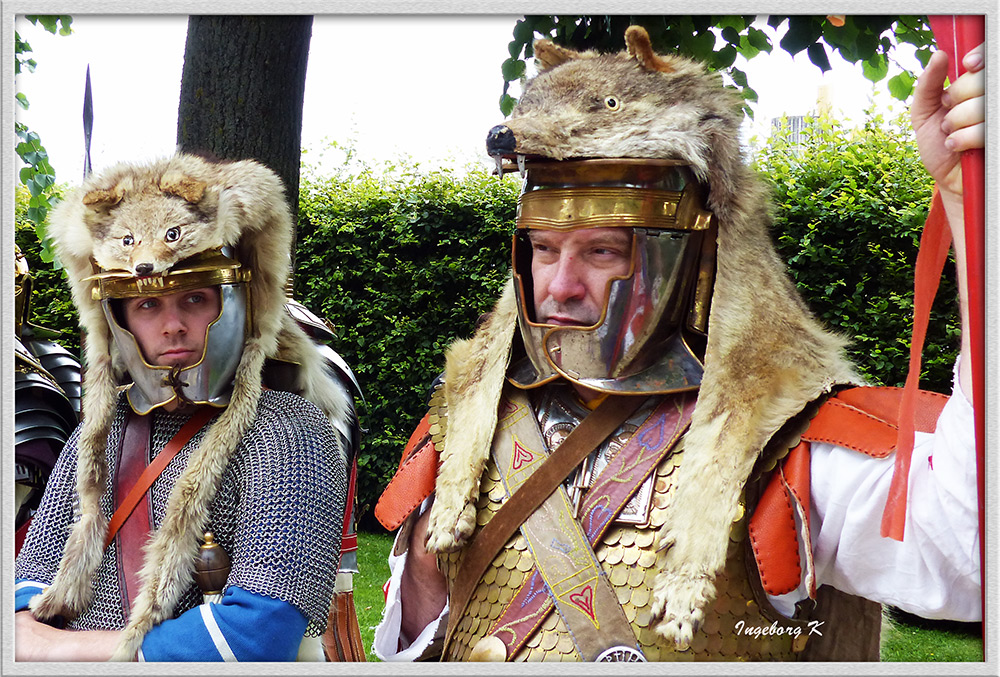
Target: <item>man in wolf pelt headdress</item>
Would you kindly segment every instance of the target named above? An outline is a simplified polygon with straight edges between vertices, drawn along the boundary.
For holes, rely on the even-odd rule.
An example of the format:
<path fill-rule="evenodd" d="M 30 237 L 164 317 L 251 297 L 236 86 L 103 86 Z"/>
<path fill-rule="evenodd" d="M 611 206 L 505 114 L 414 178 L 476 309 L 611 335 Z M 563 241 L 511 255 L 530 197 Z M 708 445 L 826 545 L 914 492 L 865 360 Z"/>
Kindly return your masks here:
<path fill-rule="evenodd" d="M 411 438 L 398 473 L 381 497 L 375 514 L 397 533 L 385 613 L 374 646 L 383 659 L 652 661 L 657 660 L 877 660 L 881 601 L 931 617 L 980 618 L 979 546 L 971 408 L 963 394 L 924 397 L 933 416 L 913 456 L 905 539 L 880 538 L 879 524 L 892 474 L 895 410 L 883 391 L 852 387 L 860 380 L 842 356 L 843 341 L 820 328 L 796 293 L 769 241 L 765 192 L 741 159 L 738 141 L 741 108 L 716 75 L 683 58 L 655 55 L 645 30 L 631 26 L 622 54 L 579 53 L 542 40 L 534 46 L 540 74 L 528 83 L 512 117 L 487 135 L 493 157 L 517 160 L 525 179 L 518 209 L 511 281 L 492 312 L 472 337 L 449 347 L 444 374 L 430 396 L 430 411 Z M 960 190 L 951 175 L 959 154 L 946 150 L 941 96 L 946 58 L 932 60 L 917 91 L 914 117 L 926 163 L 938 180 L 957 238 L 961 234 Z M 973 75 L 950 89 L 954 108 L 945 119 L 952 129 L 973 125 L 960 101 L 982 93 L 982 77 Z"/>
<path fill-rule="evenodd" d="M 119 165 L 90 177 L 52 212 L 49 231 L 68 276 L 85 335 L 85 370 L 82 420 L 60 456 L 16 561 L 16 659 L 21 660 L 229 661 L 324 660 L 322 635 L 331 611 L 348 489 L 346 466 L 356 427 L 349 369 L 335 367 L 294 318 L 286 291 L 294 226 L 278 175 L 255 161 L 214 162 L 186 153 L 148 163 Z"/>

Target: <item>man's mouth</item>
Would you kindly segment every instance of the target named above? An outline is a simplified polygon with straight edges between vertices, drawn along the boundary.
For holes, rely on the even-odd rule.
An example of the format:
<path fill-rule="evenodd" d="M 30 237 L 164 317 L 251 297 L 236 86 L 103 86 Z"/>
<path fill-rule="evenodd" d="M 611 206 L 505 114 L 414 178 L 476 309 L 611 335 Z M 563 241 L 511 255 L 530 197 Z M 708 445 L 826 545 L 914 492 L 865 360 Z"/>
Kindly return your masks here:
<path fill-rule="evenodd" d="M 594 323 L 567 316 L 553 315 L 546 318 L 543 323 L 545 324 L 561 326 L 589 326 Z"/>
<path fill-rule="evenodd" d="M 161 353 L 161 359 L 171 362 L 175 362 L 184 360 L 190 357 L 194 352 L 193 350 L 181 348 L 173 348 Z"/>

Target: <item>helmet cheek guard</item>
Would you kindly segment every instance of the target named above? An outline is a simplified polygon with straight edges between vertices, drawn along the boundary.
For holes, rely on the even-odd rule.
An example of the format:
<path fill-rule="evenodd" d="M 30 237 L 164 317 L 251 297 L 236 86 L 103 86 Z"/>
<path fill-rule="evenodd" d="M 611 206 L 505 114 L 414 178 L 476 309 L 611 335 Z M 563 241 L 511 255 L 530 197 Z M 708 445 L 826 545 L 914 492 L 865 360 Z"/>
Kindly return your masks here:
<path fill-rule="evenodd" d="M 712 270 L 704 271 L 703 253 L 714 251 L 714 230 L 710 230 L 711 214 L 702 207 L 702 190 L 687 167 L 671 161 L 599 160 L 529 163 L 518 209 L 512 259 L 520 328 L 526 356 L 514 364 L 508 377 L 517 387 L 532 388 L 562 377 L 593 390 L 623 394 L 662 393 L 694 389 L 701 383 L 702 365 L 686 339 L 692 332 L 704 334 L 707 311 L 706 287 L 711 290 Z M 536 322 L 531 274 L 531 249 L 526 234 L 531 229 L 567 231 L 587 228 L 629 228 L 632 233 L 632 259 L 628 274 L 608 281 L 600 319 L 590 327 L 552 325 Z"/>

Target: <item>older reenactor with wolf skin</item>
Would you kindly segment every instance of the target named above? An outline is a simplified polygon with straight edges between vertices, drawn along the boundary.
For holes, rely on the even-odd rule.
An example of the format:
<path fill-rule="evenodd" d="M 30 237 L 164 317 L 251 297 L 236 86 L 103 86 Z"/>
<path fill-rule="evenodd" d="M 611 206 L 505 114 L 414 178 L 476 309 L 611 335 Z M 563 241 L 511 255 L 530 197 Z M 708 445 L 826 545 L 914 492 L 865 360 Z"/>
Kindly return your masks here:
<path fill-rule="evenodd" d="M 978 522 L 967 350 L 964 345 L 953 396 L 926 394 L 909 479 L 911 494 L 903 542 L 880 537 L 879 527 L 892 474 L 897 402 L 890 389 L 855 388 L 861 381 L 842 355 L 844 341 L 820 328 L 798 297 L 769 241 L 766 193 L 741 159 L 738 141 L 741 108 L 716 75 L 683 58 L 656 55 L 643 28 L 626 31 L 627 52 L 611 55 L 575 52 L 542 39 L 534 46 L 540 74 L 528 83 L 510 120 L 490 131 L 487 150 L 496 158 L 516 158 L 525 177 L 513 245 L 513 278 L 491 314 L 471 338 L 449 347 L 444 374 L 375 514 L 397 533 L 384 617 L 376 632 L 375 651 L 385 660 L 878 660 L 881 601 L 931 618 L 981 619 Z M 941 104 L 947 57 L 935 55 L 918 84 L 912 114 L 925 164 L 938 182 L 961 262 L 962 222 L 958 150 L 982 144 L 982 72 L 966 75 L 948 89 L 948 107 Z"/>
<path fill-rule="evenodd" d="M 121 164 L 91 177 L 52 212 L 50 230 L 87 334 L 82 422 L 61 453 L 16 561 L 16 660 L 272 661 L 325 659 L 321 641 L 334 594 L 348 487 L 346 464 L 358 428 L 349 390 L 353 376 L 327 359 L 291 314 L 286 294 L 293 224 L 279 177 L 255 161 L 210 162 L 194 155 L 181 154 L 149 164 Z"/>

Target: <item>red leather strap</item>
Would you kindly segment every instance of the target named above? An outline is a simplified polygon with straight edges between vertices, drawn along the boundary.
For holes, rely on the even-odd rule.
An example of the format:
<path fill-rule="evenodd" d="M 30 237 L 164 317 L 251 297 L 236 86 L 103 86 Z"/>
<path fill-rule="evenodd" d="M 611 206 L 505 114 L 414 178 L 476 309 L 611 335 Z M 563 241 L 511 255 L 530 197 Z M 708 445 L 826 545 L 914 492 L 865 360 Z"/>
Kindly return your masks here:
<path fill-rule="evenodd" d="M 198 409 L 150 464 L 140 474 L 136 483 L 121 502 L 112 517 L 105 542 L 105 548 L 109 545 L 117 533 L 151 485 L 167 465 L 180 450 L 194 435 L 218 410 L 211 407 L 203 407 Z"/>
<path fill-rule="evenodd" d="M 931 306 L 938 287 L 951 242 L 951 236 L 940 195 L 936 187 L 930 211 L 922 234 L 915 267 L 914 292 L 914 316 L 908 374 L 899 406 L 898 447 L 894 462 L 894 469 L 881 525 L 881 536 L 903 541 L 909 467 L 914 443 L 916 396 L 921 368 L 921 354 L 924 344 Z"/>
<path fill-rule="evenodd" d="M 749 535 L 764 589 L 770 595 L 780 595 L 794 590 L 802 580 L 802 565 L 799 554 L 799 535 L 795 527 L 796 502 L 800 507 L 808 528 L 810 509 L 810 442 L 825 442 L 854 450 L 876 458 L 884 458 L 895 450 L 897 444 L 899 408 L 904 389 L 885 387 L 858 387 L 842 391 L 824 403 L 801 438 L 802 442 L 791 451 L 769 482 L 749 523 Z M 915 428 L 923 432 L 932 432 L 948 396 L 928 391 L 916 391 Z"/>
<path fill-rule="evenodd" d="M 355 456 L 352 463 L 349 476 L 348 491 L 345 503 L 345 512 L 343 520 L 342 529 L 341 557 L 346 552 L 355 551 L 357 548 L 357 535 L 354 530 L 352 522 L 356 489 L 357 467 L 357 457 Z"/>
<path fill-rule="evenodd" d="M 795 486 L 795 493 L 808 497 L 809 444 L 802 441 L 789 455 L 784 464 L 789 470 L 790 478 L 782 478 L 783 467 L 773 474 L 749 522 L 748 532 L 764 590 L 770 595 L 785 594 L 797 588 L 802 577 L 798 535 L 795 522 L 795 510 L 786 482 Z M 802 469 L 805 465 L 804 486 Z"/>
<path fill-rule="evenodd" d="M 898 438 L 898 418 L 900 403 L 905 391 L 900 388 L 878 387 L 860 387 L 845 390 L 827 400 L 820 408 L 801 439 L 812 442 L 825 442 L 852 449 L 877 458 L 883 458 L 896 449 Z M 924 432 L 932 432 L 942 409 L 948 400 L 948 396 L 927 391 L 915 391 L 915 429 Z"/>
<path fill-rule="evenodd" d="M 428 411 L 419 422 L 409 439 L 403 451 L 398 469 L 402 468 L 406 460 L 425 445 L 425 442 L 430 439 L 430 412 Z"/>
<path fill-rule="evenodd" d="M 128 616 L 141 585 L 138 574 L 143 562 L 143 547 L 148 539 L 150 530 L 149 503 L 141 495 L 120 525 L 117 553 L 118 559 L 118 570 L 123 590 L 124 611 Z M 151 429 L 149 416 L 139 416 L 129 411 L 120 445 L 117 469 L 115 475 L 115 495 L 116 515 L 120 513 L 123 505 L 127 505 L 130 497 L 125 493 L 128 488 L 137 486 L 148 461 Z"/>
<path fill-rule="evenodd" d="M 393 531 L 399 527 L 416 507 L 434 491 L 438 464 L 438 455 L 430 436 L 429 410 L 420 421 L 410 437 L 404 450 L 396 473 L 378 500 L 374 512 L 376 518 L 388 531 Z"/>

